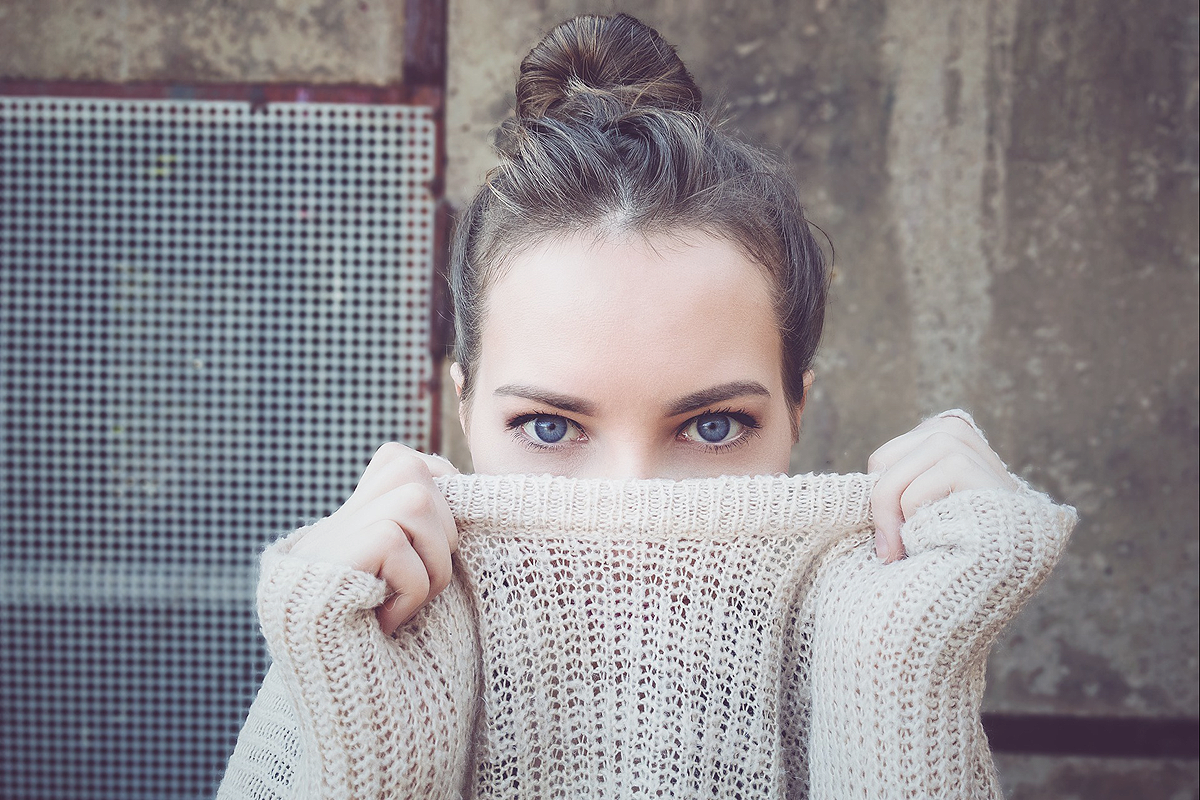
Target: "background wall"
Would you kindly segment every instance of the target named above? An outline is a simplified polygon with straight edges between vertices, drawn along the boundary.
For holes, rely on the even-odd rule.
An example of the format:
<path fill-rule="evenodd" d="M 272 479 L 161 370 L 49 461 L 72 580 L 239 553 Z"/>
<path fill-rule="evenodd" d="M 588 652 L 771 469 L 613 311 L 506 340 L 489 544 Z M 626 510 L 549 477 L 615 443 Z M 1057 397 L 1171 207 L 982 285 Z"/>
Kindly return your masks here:
<path fill-rule="evenodd" d="M 737 128 L 790 157 L 813 219 L 829 233 L 837 249 L 832 306 L 816 384 L 793 463 L 795 470 L 862 470 L 870 451 L 936 409 L 969 407 L 1012 469 L 1079 509 L 1082 519 L 1063 564 L 996 647 L 990 665 L 986 711 L 1172 718 L 1198 715 L 1198 377 L 1197 10 L 1190 0 L 1140 2 L 1051 0 L 805 0 L 766 2 L 657 0 L 631 9 L 674 43 L 711 99 L 723 94 Z M 0 77 L 107 80 L 393 82 L 401 76 L 402 0 L 192 0 L 0 0 Z M 575 12 L 624 10 L 620 3 L 555 0 L 454 0 L 450 3 L 447 196 L 461 206 L 492 162 L 486 134 L 510 111 L 517 63 L 543 30 Z M 1004 755 L 998 757 L 1007 791 L 1014 797 L 1200 797 L 1196 760 L 1062 758 Z M 458 440 L 446 446 L 464 468 L 470 464 Z"/>

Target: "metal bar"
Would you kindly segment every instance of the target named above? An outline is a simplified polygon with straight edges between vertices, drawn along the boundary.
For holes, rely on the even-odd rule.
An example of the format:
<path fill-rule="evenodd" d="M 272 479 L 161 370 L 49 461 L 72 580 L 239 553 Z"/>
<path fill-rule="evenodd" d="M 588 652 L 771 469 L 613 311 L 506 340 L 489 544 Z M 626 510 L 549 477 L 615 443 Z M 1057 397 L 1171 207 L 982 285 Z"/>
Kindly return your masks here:
<path fill-rule="evenodd" d="M 1106 757 L 1194 759 L 1200 758 L 1200 720 L 1189 718 L 1094 717 L 1061 715 L 1026 715 L 983 713 L 982 720 L 992 751 L 997 752 L 1063 756 L 1068 755 Z"/>
<path fill-rule="evenodd" d="M 405 7 L 403 81 L 406 85 L 444 88 L 446 72 L 446 48 L 447 11 L 445 0 L 407 0 Z"/>
<path fill-rule="evenodd" d="M 324 84 L 294 83 L 204 83 L 173 81 L 152 81 L 117 83 L 95 81 L 35 80 L 16 78 L 0 78 L 0 95 L 18 96 L 88 97 L 108 99 L 144 99 L 245 101 L 257 106 L 268 103 L 302 103 L 306 102 L 430 106 L 440 113 L 444 94 L 439 86 L 386 85 L 382 86 L 346 83 Z"/>

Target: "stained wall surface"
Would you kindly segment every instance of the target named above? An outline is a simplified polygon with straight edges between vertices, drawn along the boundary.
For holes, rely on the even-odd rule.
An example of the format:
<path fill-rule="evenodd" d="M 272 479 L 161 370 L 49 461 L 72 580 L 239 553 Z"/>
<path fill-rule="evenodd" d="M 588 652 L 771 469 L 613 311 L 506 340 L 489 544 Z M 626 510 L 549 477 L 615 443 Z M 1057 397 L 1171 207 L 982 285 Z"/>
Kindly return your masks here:
<path fill-rule="evenodd" d="M 560 0 L 463 0 L 450 3 L 447 196 L 461 207 L 493 161 L 487 135 L 511 111 L 517 64 L 542 31 L 575 12 L 632 10 L 674 42 L 709 97 L 723 96 L 737 129 L 790 158 L 811 215 L 837 246 L 833 301 L 802 436 L 793 454 L 794 470 L 862 470 L 871 450 L 936 410 L 957 405 L 970 409 L 1013 470 L 1080 510 L 1081 521 L 1063 564 L 996 646 L 989 667 L 986 711 L 1155 717 L 1197 717 L 1199 446 L 1198 335 L 1197 9 L 1186 0 L 1077 2 L 1072 0 L 805 0 L 766 2 L 657 0 L 636 5 Z M 392 82 L 400 78 L 403 5 L 399 0 L 197 0 L 183 3 L 160 0 L 0 0 L 0 77 L 108 80 Z M 1065 759 L 1004 755 L 997 760 L 1013 797 L 1198 797 L 1196 761 Z M 470 462 L 459 440 L 446 445 L 465 469 Z"/>

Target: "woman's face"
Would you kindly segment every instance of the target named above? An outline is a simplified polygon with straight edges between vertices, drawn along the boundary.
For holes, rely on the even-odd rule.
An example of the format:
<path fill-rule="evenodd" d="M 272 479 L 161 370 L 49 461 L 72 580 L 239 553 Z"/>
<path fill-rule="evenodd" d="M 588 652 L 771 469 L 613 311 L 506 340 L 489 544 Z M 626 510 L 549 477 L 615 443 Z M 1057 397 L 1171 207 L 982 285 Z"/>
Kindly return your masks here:
<path fill-rule="evenodd" d="M 697 232 L 664 237 L 582 235 L 547 241 L 514 258 L 489 291 L 470 403 L 459 411 L 476 471 L 483 473 L 546 473 L 579 477 L 676 478 L 787 472 L 794 421 L 783 391 L 781 340 L 774 317 L 771 285 L 764 271 L 727 240 Z M 461 376 L 456 367 L 453 374 L 461 389 Z"/>

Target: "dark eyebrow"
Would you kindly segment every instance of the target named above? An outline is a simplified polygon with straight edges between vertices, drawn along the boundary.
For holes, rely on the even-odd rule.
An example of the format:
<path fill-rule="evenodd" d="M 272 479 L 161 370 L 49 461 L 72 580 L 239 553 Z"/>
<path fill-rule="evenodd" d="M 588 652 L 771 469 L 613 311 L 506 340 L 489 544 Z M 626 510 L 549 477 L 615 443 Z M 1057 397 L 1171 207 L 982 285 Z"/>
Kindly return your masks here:
<path fill-rule="evenodd" d="M 704 389 L 684 396 L 673 402 L 669 407 L 668 412 L 670 416 L 680 415 L 738 397 L 753 395 L 771 397 L 768 389 L 760 383 L 755 381 L 735 381 Z"/>
<path fill-rule="evenodd" d="M 569 412 L 586 416 L 595 416 L 595 406 L 588 401 L 531 386 L 515 384 L 507 384 L 499 387 L 493 392 L 494 396 L 515 396 L 542 403 Z"/>

